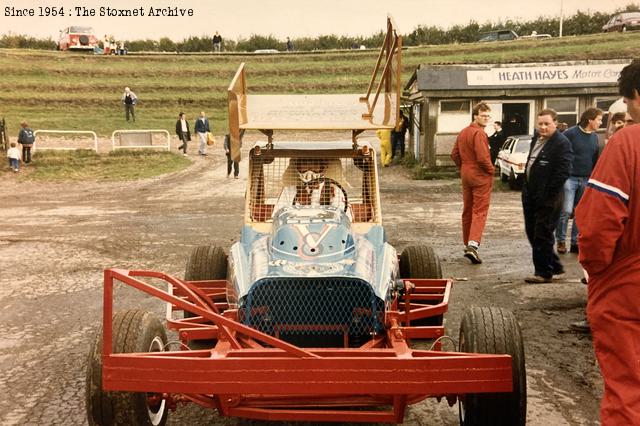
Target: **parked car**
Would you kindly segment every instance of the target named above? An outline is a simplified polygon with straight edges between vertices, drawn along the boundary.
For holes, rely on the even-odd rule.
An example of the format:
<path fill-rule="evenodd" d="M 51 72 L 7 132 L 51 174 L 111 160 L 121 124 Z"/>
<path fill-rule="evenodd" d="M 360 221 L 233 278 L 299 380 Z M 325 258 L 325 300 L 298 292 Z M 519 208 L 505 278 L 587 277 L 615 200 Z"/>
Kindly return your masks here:
<path fill-rule="evenodd" d="M 545 34 L 547 33 L 541 34 L 537 33 L 537 31 L 532 31 L 531 34 L 527 35 L 519 36 L 519 39 L 548 39 L 553 37 L 549 34 Z"/>
<path fill-rule="evenodd" d="M 502 182 L 508 182 L 511 189 L 517 189 L 521 188 L 522 183 L 524 176 L 526 161 L 529 151 L 532 138 L 531 135 L 519 135 L 515 136 L 511 136 L 507 138 L 498 154 L 496 161 L 496 165 L 499 169 Z"/>
<path fill-rule="evenodd" d="M 615 15 L 602 27 L 603 32 L 616 32 L 614 31 L 624 32 L 628 30 L 634 30 L 640 28 L 640 12 L 628 12 Z"/>
<path fill-rule="evenodd" d="M 479 42 L 500 41 L 510 40 L 514 40 L 519 38 L 517 34 L 512 30 L 497 30 L 486 33 L 482 34 L 478 40 Z"/>
<path fill-rule="evenodd" d="M 58 50 L 89 50 L 93 51 L 96 46 L 98 46 L 98 40 L 95 35 L 93 28 L 85 26 L 70 26 L 60 31 L 60 35 L 58 43 Z"/>

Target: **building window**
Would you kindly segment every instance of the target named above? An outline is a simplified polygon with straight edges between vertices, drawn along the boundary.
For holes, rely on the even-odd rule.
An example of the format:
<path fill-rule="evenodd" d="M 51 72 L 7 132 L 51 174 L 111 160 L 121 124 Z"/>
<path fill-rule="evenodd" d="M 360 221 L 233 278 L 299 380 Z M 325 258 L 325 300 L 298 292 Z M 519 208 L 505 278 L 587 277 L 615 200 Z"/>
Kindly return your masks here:
<path fill-rule="evenodd" d="M 609 116 L 609 109 L 614 102 L 619 98 L 617 97 L 605 97 L 601 98 L 595 98 L 594 103 L 595 101 L 595 107 L 603 111 L 603 117 L 602 124 L 600 128 L 606 129 L 608 124 Z"/>
<path fill-rule="evenodd" d="M 578 99 L 574 97 L 569 98 L 547 98 L 545 101 L 546 107 L 554 109 L 558 114 L 558 122 L 564 122 L 569 127 L 576 125 L 578 121 Z"/>
<path fill-rule="evenodd" d="M 471 109 L 469 100 L 449 100 L 445 101 L 440 101 L 440 113 L 456 113 L 469 114 Z"/>
<path fill-rule="evenodd" d="M 460 132 L 460 130 L 469 125 L 472 119 L 471 112 L 471 99 L 453 100 L 448 99 L 439 101 L 439 106 L 440 112 L 437 119 L 437 132 L 451 134 Z"/>

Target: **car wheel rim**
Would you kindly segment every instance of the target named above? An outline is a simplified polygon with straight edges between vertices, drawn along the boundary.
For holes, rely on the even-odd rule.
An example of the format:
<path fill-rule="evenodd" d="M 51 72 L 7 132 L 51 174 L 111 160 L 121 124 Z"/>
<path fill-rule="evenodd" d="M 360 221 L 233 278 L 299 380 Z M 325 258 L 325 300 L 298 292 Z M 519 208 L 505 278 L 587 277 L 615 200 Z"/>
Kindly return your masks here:
<path fill-rule="evenodd" d="M 161 424 L 165 412 L 166 400 L 159 394 L 147 393 L 147 410 L 150 423 L 155 426 Z M 159 336 L 155 336 L 150 345 L 149 352 L 164 352 L 164 344 L 162 338 Z"/>

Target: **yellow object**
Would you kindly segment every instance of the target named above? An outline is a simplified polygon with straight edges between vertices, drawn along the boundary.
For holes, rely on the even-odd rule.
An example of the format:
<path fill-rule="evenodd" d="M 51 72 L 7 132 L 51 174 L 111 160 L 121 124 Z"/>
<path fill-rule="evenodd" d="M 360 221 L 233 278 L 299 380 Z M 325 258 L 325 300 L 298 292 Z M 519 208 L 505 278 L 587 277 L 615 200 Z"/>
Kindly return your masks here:
<path fill-rule="evenodd" d="M 392 151 L 391 144 L 391 131 L 388 129 L 379 129 L 376 133 L 380 140 L 381 152 L 381 163 L 383 167 L 388 166 L 391 162 Z"/>
<path fill-rule="evenodd" d="M 207 132 L 207 145 L 211 146 L 212 145 L 215 143 L 215 139 L 211 132 Z"/>

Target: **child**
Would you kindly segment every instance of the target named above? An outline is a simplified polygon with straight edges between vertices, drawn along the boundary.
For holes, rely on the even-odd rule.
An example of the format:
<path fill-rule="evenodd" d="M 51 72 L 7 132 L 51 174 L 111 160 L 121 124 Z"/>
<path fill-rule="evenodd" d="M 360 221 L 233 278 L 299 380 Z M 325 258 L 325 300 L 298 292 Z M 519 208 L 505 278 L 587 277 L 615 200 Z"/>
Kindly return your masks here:
<path fill-rule="evenodd" d="M 9 160 L 9 163 L 10 167 L 15 171 L 13 172 L 18 172 L 19 170 L 20 157 L 20 153 L 15 142 L 11 142 L 10 147 L 7 151 L 7 156 Z"/>

